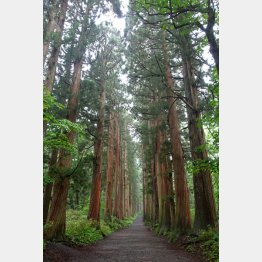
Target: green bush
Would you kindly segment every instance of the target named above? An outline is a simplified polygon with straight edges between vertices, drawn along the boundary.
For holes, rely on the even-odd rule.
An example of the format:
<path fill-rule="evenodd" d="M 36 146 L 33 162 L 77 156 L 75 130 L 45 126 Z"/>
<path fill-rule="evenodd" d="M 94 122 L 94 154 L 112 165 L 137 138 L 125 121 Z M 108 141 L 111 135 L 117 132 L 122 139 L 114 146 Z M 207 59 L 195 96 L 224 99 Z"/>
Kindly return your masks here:
<path fill-rule="evenodd" d="M 169 241 L 170 242 L 174 242 L 178 239 L 179 235 L 179 234 L 180 233 L 175 230 L 171 230 L 173 231 L 169 231 L 167 234 L 167 237 Z"/>
<path fill-rule="evenodd" d="M 103 238 L 102 232 L 93 227 L 91 223 L 87 219 L 87 215 L 86 210 L 68 210 L 66 214 L 66 236 L 67 240 L 76 244 L 92 244 L 96 242 L 98 240 Z"/>
<path fill-rule="evenodd" d="M 137 217 L 135 216 L 131 217 L 129 217 L 122 219 L 124 220 L 119 220 L 118 218 L 114 217 L 111 218 L 111 221 L 108 221 L 106 222 L 109 227 L 114 231 L 116 231 L 120 229 L 128 227 L 129 225 L 133 223 L 134 219 Z"/>
<path fill-rule="evenodd" d="M 219 237 L 218 232 L 211 229 L 209 229 L 205 231 L 201 231 L 199 235 L 199 238 L 201 242 L 200 246 L 203 251 L 203 255 L 210 261 L 218 261 L 219 257 Z"/>
<path fill-rule="evenodd" d="M 68 240 L 76 244 L 92 244 L 96 242 L 98 240 L 102 239 L 103 237 L 101 230 L 99 230 L 95 229 L 87 220 L 85 221 L 80 221 L 72 222 L 72 221 L 67 224 L 66 231 L 66 236 Z"/>
<path fill-rule="evenodd" d="M 101 220 L 100 223 L 100 229 L 95 228 L 93 222 L 87 220 L 87 209 L 81 210 L 68 210 L 66 214 L 66 236 L 67 240 L 75 244 L 79 245 L 88 244 L 92 244 L 101 239 L 105 236 L 109 235 L 115 231 L 129 226 L 134 221 L 135 217 L 129 217 L 122 220 L 117 219 L 116 217 L 112 217 L 111 221 L 107 221 Z"/>
<path fill-rule="evenodd" d="M 71 209 L 66 211 L 66 219 L 67 223 L 69 223 L 73 221 L 86 221 L 87 219 L 87 211 L 83 209 L 84 210 L 73 210 Z"/>
<path fill-rule="evenodd" d="M 195 244 L 199 244 L 199 246 L 203 255 L 208 261 L 217 262 L 219 261 L 219 235 L 217 231 L 213 229 L 209 228 L 207 230 L 203 230 L 199 231 L 198 235 L 193 237 L 190 237 L 190 241 L 189 239 L 190 244 L 188 245 L 187 246 L 187 250 L 191 252 L 195 250 Z"/>
<path fill-rule="evenodd" d="M 101 221 L 100 224 L 100 229 L 103 235 L 106 236 L 111 235 L 109 234 L 113 233 L 113 231 L 111 227 L 106 223 L 103 221 Z"/>

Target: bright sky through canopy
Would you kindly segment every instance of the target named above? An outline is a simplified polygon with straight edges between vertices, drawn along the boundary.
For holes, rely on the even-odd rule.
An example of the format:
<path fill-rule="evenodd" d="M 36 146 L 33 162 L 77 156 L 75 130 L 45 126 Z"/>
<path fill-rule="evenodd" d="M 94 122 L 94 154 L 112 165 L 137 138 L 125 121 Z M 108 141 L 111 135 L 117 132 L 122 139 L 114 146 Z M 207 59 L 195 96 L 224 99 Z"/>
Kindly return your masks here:
<path fill-rule="evenodd" d="M 113 12 L 112 8 L 112 4 L 110 4 L 110 11 L 98 18 L 96 22 L 99 24 L 106 21 L 108 22 L 112 22 L 113 26 L 114 27 L 121 32 L 122 37 L 123 36 L 125 27 L 125 14 L 127 13 L 129 0 L 122 0 L 121 3 L 121 10 L 123 15 L 122 18 L 117 18 L 117 15 Z"/>

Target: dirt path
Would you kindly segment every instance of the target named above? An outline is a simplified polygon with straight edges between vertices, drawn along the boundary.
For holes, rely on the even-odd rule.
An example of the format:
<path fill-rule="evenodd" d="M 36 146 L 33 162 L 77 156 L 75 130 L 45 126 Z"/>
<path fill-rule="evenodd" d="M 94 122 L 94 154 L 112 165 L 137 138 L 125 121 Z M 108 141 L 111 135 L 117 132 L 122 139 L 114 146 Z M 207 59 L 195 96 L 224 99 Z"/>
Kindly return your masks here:
<path fill-rule="evenodd" d="M 44 255 L 44 262 L 54 261 L 59 262 L 78 262 L 100 262 L 104 261 L 119 262 L 165 262 L 201 262 L 203 261 L 184 251 L 176 249 L 173 244 L 170 244 L 165 238 L 157 236 L 143 225 L 141 216 L 135 220 L 135 221 L 130 227 L 114 233 L 102 240 L 98 241 L 95 245 L 78 248 L 72 248 L 59 244 L 53 244 L 48 247 Z"/>

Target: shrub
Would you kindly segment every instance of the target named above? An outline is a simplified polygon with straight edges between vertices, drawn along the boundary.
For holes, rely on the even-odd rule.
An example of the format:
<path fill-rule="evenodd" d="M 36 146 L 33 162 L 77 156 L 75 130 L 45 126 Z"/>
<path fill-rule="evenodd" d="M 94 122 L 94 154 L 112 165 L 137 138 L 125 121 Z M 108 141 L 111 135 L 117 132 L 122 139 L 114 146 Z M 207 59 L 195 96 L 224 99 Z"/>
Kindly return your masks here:
<path fill-rule="evenodd" d="M 114 231 L 124 228 L 128 227 L 129 225 L 133 223 L 134 219 L 137 217 L 135 216 L 131 217 L 127 217 L 122 220 L 117 219 L 119 218 L 113 217 L 112 216 L 111 221 L 108 221 L 106 222 L 109 227 Z"/>
<path fill-rule="evenodd" d="M 206 230 L 200 231 L 199 238 L 201 242 L 200 246 L 203 251 L 203 255 L 210 261 L 218 261 L 219 257 L 219 239 L 218 232 L 214 230 L 210 229 Z"/>
<path fill-rule="evenodd" d="M 81 210 L 68 210 L 66 216 L 66 236 L 67 240 L 75 244 L 79 245 L 88 244 L 92 244 L 101 239 L 105 236 L 109 235 L 115 231 L 129 226 L 134 220 L 136 216 L 126 218 L 122 220 L 117 219 L 116 217 L 112 217 L 111 221 L 107 221 L 101 220 L 100 223 L 100 229 L 97 229 L 92 222 L 87 220 L 87 213 L 85 209 Z"/>
<path fill-rule="evenodd" d="M 113 231 L 108 224 L 103 221 L 101 221 L 100 224 L 100 229 L 102 233 L 102 235 L 107 236 L 111 234 L 112 232 L 113 234 Z"/>
<path fill-rule="evenodd" d="M 216 262 L 218 262 L 219 256 L 219 235 L 217 231 L 213 229 L 209 228 L 206 230 L 200 230 L 197 236 L 189 237 L 189 242 L 191 243 L 187 245 L 186 249 L 191 252 L 196 250 L 197 246 L 200 248 L 201 252 L 205 258 L 209 261 Z"/>
<path fill-rule="evenodd" d="M 96 242 L 98 240 L 103 238 L 101 230 L 98 230 L 91 226 L 91 225 L 87 220 L 85 221 L 78 221 L 72 222 L 71 220 L 68 224 L 67 222 L 66 232 L 66 236 L 68 240 L 76 244 L 92 244 Z"/>

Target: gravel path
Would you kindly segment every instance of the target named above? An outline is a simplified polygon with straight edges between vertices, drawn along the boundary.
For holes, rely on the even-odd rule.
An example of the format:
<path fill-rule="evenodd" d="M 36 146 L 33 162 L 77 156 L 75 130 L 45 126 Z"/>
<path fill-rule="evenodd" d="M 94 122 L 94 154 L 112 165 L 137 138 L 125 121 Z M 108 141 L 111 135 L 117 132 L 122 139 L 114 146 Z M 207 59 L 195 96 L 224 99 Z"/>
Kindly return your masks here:
<path fill-rule="evenodd" d="M 121 230 L 110 235 L 102 240 L 98 241 L 95 245 L 82 247 L 83 248 L 73 248 L 65 246 L 61 244 L 51 244 L 47 249 L 44 255 L 44 262 L 54 261 L 59 262 L 83 262 L 81 261 L 90 262 L 101 262 L 105 261 L 118 262 L 141 262 L 139 261 L 148 262 L 201 262 L 203 261 L 193 255 L 181 250 L 176 249 L 174 245 L 169 243 L 164 237 L 157 236 L 147 228 L 144 226 L 141 216 L 135 220 L 135 221 L 129 228 Z"/>

